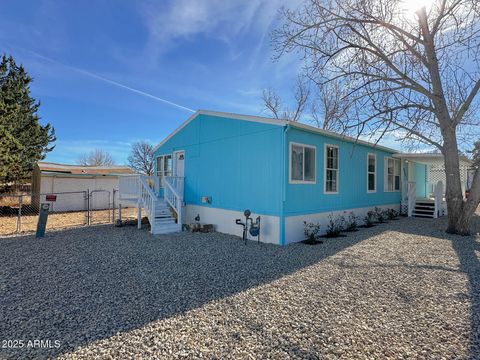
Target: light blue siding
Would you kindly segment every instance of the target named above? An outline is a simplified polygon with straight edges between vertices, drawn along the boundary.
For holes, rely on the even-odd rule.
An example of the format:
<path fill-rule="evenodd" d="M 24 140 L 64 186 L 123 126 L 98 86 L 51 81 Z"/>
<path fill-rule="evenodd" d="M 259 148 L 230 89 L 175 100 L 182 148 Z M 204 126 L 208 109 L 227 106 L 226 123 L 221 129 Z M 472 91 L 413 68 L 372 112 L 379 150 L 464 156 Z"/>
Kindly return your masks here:
<path fill-rule="evenodd" d="M 414 180 L 416 183 L 416 196 L 420 198 L 425 198 L 427 194 L 426 195 L 427 188 L 426 183 L 427 179 L 426 174 L 427 170 L 427 166 L 423 164 L 415 163 L 414 164 Z"/>
<path fill-rule="evenodd" d="M 392 156 L 390 153 L 370 147 L 325 136 L 293 128 L 287 132 L 286 158 L 289 166 L 289 143 L 293 142 L 316 146 L 316 184 L 290 184 L 287 170 L 286 177 L 286 191 L 285 216 L 324 212 L 389 204 L 400 203 L 401 196 L 400 192 L 384 192 L 384 157 Z M 325 144 L 337 145 L 339 149 L 339 194 L 324 194 L 324 148 Z M 376 153 L 376 193 L 367 192 L 367 153 Z"/>
<path fill-rule="evenodd" d="M 258 214 L 279 216 L 279 244 L 285 244 L 285 219 L 294 216 L 394 204 L 400 204 L 402 191 L 384 192 L 385 166 L 385 158 L 392 156 L 393 152 L 379 149 L 288 125 L 284 126 L 267 123 L 234 119 L 200 113 L 191 121 L 157 149 L 155 155 L 171 154 L 175 151 L 181 150 L 185 151 L 185 190 L 184 199 L 187 205 L 196 205 L 228 210 L 242 211 L 247 208 Z M 289 175 L 291 142 L 314 146 L 316 150 L 316 184 L 298 184 L 290 183 Z M 337 194 L 324 194 L 324 180 L 325 144 L 338 146 L 339 156 L 339 188 Z M 367 189 L 367 161 L 369 152 L 376 155 L 376 191 L 371 193 Z M 415 163 L 414 176 L 417 186 L 417 196 L 425 197 L 426 187 L 426 166 Z M 408 169 L 403 168 L 400 176 L 403 182 L 408 178 Z M 210 204 L 200 203 L 203 196 L 212 198 Z"/>
<path fill-rule="evenodd" d="M 182 129 L 159 148 L 156 152 L 156 156 L 171 153 L 177 150 L 185 150 L 185 202 L 190 205 L 199 205 L 225 209 L 242 211 L 248 208 L 255 212 L 267 215 L 279 215 L 281 204 L 281 171 L 282 126 L 219 117 L 201 114 Z M 211 204 L 201 204 L 201 196 L 209 196 L 212 200 Z"/>

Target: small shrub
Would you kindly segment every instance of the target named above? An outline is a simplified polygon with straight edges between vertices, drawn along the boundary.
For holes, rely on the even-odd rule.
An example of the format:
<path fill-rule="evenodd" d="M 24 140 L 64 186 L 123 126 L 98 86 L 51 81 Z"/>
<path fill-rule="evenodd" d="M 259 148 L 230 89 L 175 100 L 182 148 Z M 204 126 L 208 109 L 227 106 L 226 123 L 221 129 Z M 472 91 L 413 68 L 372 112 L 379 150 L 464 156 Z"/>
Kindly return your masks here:
<path fill-rule="evenodd" d="M 348 218 L 345 221 L 345 231 L 350 231 L 348 232 L 356 231 L 358 228 L 359 217 L 355 215 L 353 211 L 352 211 L 348 214 Z"/>
<path fill-rule="evenodd" d="M 387 209 L 386 212 L 386 216 L 388 220 L 395 220 L 399 215 L 398 211 L 397 211 L 393 209 Z"/>
<path fill-rule="evenodd" d="M 338 237 L 343 230 L 344 229 L 345 217 L 342 215 L 336 217 L 332 214 L 330 214 L 329 217 L 329 224 L 327 225 L 326 234 L 327 237 Z"/>
<path fill-rule="evenodd" d="M 374 211 L 369 211 L 365 217 L 364 219 L 365 225 L 365 227 L 370 227 L 374 226 L 374 224 L 376 220 L 376 212 Z"/>
<path fill-rule="evenodd" d="M 377 222 L 382 223 L 386 222 L 386 216 L 385 211 L 380 208 L 376 207 L 375 208 L 374 210 L 375 212 Z"/>
<path fill-rule="evenodd" d="M 320 229 L 320 224 L 316 223 L 312 223 L 304 221 L 304 233 L 307 238 L 306 242 L 311 244 L 314 243 L 318 242 L 318 240 Z"/>

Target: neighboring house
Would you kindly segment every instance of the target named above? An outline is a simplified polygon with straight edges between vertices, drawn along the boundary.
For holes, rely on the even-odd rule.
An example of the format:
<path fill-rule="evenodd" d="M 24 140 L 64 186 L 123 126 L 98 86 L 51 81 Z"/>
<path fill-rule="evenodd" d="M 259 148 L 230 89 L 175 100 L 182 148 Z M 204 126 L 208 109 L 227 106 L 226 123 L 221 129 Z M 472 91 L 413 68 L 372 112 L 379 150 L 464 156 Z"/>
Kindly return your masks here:
<path fill-rule="evenodd" d="M 47 194 L 58 194 L 55 202 L 51 202 L 51 209 L 55 211 L 71 211 L 84 210 L 86 207 L 81 192 L 96 192 L 98 196 L 92 196 L 91 209 L 102 209 L 107 208 L 113 197 L 113 189 L 118 190 L 119 176 L 126 175 L 135 173 L 129 167 L 123 166 L 90 166 L 72 165 L 42 162 L 38 162 L 33 171 L 32 186 L 32 205 L 38 207 L 40 202 L 44 202 Z"/>
<path fill-rule="evenodd" d="M 213 224 L 219 232 L 241 235 L 242 227 L 234 223 L 236 219 L 244 219 L 243 210 L 250 209 L 255 217 L 261 216 L 261 240 L 282 245 L 303 240 L 304 221 L 321 223 L 324 232 L 330 214 L 336 215 L 351 211 L 363 218 L 368 211 L 376 207 L 399 209 L 402 202 L 406 205 L 409 215 L 435 216 L 439 214 L 437 201 L 434 205 L 426 190 L 427 167 L 414 159 L 405 160 L 396 150 L 351 138 L 300 123 L 260 117 L 208 111 L 198 111 L 155 148 L 155 181 L 154 191 L 149 188 L 145 179 L 140 179 L 140 203 L 152 225 L 152 234 L 179 231 L 181 224 L 193 223 L 196 217 L 200 216 L 200 222 Z M 431 209 L 416 208 L 416 199 L 424 200 Z M 417 189 L 414 181 L 405 181 L 413 177 L 402 177 L 410 171 L 420 184 Z M 132 184 L 132 192 L 139 188 L 137 184 Z M 169 214 L 168 209 L 175 211 L 174 218 Z"/>

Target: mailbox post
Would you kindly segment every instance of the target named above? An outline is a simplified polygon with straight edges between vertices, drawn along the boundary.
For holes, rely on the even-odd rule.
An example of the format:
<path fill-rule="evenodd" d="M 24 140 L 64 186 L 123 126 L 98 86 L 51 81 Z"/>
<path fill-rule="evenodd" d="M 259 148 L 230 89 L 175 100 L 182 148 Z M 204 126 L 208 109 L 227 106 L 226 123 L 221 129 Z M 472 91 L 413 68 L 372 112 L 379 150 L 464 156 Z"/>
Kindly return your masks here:
<path fill-rule="evenodd" d="M 37 225 L 36 238 L 43 237 L 44 237 L 45 233 L 48 216 L 49 209 L 50 205 L 49 203 L 42 203 L 40 209 L 38 221 Z"/>

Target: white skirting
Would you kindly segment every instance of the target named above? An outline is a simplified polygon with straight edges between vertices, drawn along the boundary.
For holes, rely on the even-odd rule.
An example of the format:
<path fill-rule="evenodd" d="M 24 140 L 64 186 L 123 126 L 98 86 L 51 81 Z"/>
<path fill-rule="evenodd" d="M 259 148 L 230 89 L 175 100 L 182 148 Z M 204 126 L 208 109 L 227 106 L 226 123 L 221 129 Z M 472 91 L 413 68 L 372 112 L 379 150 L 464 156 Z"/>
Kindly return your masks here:
<path fill-rule="evenodd" d="M 304 221 L 321 224 L 321 233 L 325 233 L 329 220 L 329 215 L 333 214 L 333 216 L 343 215 L 347 217 L 349 212 L 353 211 L 359 218 L 359 223 L 363 225 L 363 219 L 366 215 L 368 211 L 373 210 L 375 206 L 370 207 L 358 208 L 336 211 L 332 211 L 302 215 L 291 216 L 285 217 L 285 244 L 297 242 L 305 240 L 304 229 Z M 388 209 L 390 208 L 399 211 L 400 205 L 396 202 L 395 204 L 383 205 L 379 205 L 376 207 L 383 209 Z"/>
<path fill-rule="evenodd" d="M 240 236 L 241 237 L 243 233 L 243 227 L 235 223 L 235 219 L 240 219 L 245 223 L 245 216 L 243 215 L 243 211 L 235 211 L 196 205 L 187 205 L 185 208 L 186 217 L 184 223 L 194 223 L 196 215 L 200 215 L 200 223 L 209 224 L 213 224 L 218 232 Z M 279 244 L 279 217 L 254 213 L 250 216 L 255 220 L 257 216 L 261 216 L 260 239 L 261 242 Z M 255 240 L 258 238 L 249 237 Z"/>

